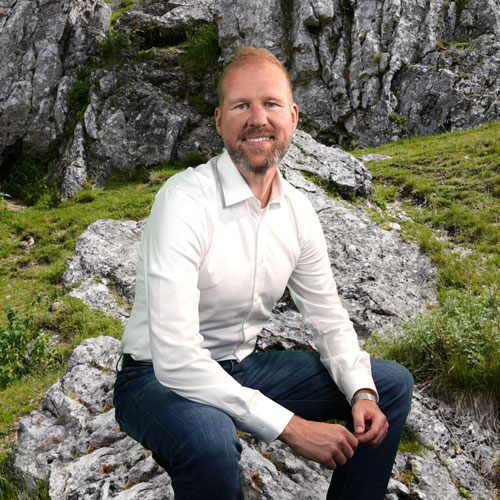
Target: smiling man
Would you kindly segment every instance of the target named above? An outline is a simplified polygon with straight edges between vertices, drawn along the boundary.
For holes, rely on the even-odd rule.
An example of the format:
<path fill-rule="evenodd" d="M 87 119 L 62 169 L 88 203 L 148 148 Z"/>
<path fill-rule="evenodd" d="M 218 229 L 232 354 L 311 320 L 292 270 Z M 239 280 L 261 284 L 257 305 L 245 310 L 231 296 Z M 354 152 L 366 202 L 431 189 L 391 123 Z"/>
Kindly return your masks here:
<path fill-rule="evenodd" d="M 371 358 L 359 346 L 353 326 L 338 297 L 319 220 L 308 200 L 282 178 L 277 167 L 287 150 L 298 119 L 288 74 L 280 62 L 264 49 L 243 48 L 227 63 L 219 83 L 219 103 L 214 121 L 227 150 L 204 165 L 173 176 L 158 192 L 140 246 L 134 307 L 123 338 L 123 362 L 115 387 L 116 418 L 123 430 L 153 452 L 153 456 L 169 472 L 177 499 L 243 499 L 238 461 L 242 450 L 236 429 L 248 432 L 267 443 L 279 438 L 299 454 L 335 470 L 327 499 L 383 500 L 401 434 L 411 401 L 412 376 L 398 364 Z M 318 352 L 255 352 L 256 339 L 286 287 L 312 329 Z M 348 427 L 324 422 L 333 419 L 348 419 Z"/>

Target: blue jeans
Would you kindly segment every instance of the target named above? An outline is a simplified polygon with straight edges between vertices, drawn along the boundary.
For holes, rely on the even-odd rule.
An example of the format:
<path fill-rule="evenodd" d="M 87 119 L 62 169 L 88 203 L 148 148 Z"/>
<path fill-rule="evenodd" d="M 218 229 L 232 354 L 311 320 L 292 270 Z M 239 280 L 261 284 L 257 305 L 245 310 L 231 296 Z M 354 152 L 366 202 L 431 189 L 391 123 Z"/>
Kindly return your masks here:
<path fill-rule="evenodd" d="M 239 460 L 242 448 L 232 420 L 225 412 L 211 406 L 190 401 L 178 395 L 158 382 L 151 367 L 127 367 L 119 372 L 115 386 L 114 400 L 117 420 L 126 433 L 152 451 L 155 458 L 169 473 L 177 500 L 237 500 L 243 498 L 239 475 Z M 241 384 L 256 389 L 303 418 L 318 421 L 352 418 L 350 406 L 321 363 L 318 353 L 299 351 L 274 351 L 269 353 L 255 352 L 240 363 L 233 361 L 222 361 L 220 365 Z M 328 500 L 383 500 L 403 428 L 411 404 L 413 381 L 411 374 L 404 368 L 393 362 L 372 358 L 372 372 L 380 397 L 379 405 L 389 421 L 389 432 L 380 446 L 376 448 L 360 445 L 352 459 L 335 470 L 327 496 Z"/>

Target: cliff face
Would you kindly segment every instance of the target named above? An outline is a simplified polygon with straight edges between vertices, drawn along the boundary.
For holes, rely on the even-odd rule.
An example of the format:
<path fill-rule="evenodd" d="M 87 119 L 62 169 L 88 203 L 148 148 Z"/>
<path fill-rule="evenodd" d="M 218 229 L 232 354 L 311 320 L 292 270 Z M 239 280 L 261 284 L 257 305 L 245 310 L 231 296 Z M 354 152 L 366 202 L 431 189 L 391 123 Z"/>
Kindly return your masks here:
<path fill-rule="evenodd" d="M 95 49 L 97 37 L 103 35 L 109 26 L 111 10 L 102 0 L 62 0 L 58 1 L 2 0 L 0 4 L 0 169 L 4 161 L 21 154 L 42 155 L 55 139 L 62 136 L 67 117 L 66 93 L 78 66 L 86 62 Z"/>
<path fill-rule="evenodd" d="M 431 134 L 457 128 L 464 128 L 499 119 L 500 25 L 500 4 L 493 0 L 445 1 L 441 0 L 308 0 L 304 1 L 282 0 L 236 5 L 228 0 L 221 0 L 215 3 L 223 56 L 227 56 L 235 46 L 258 45 L 267 47 L 281 58 L 289 69 L 294 86 L 296 99 L 303 114 L 302 126 L 326 142 L 346 141 L 359 146 L 376 145 L 409 135 Z"/>
<path fill-rule="evenodd" d="M 173 46 L 186 39 L 186 32 L 203 22 L 216 23 L 222 52 L 219 65 L 240 45 L 266 46 L 283 61 L 290 72 L 301 114 L 299 127 L 326 144 L 374 145 L 411 135 L 430 134 L 458 128 L 465 128 L 500 119 L 500 3 L 496 0 L 279 0 L 240 2 L 225 0 L 182 1 L 143 0 L 136 8 L 124 13 L 115 25 L 114 33 L 138 33 L 145 48 Z M 101 180 L 114 168 L 129 169 L 171 160 L 195 149 L 206 156 L 221 147 L 209 120 L 203 119 L 186 97 L 186 88 L 193 87 L 193 80 L 175 56 L 158 52 L 145 61 L 121 60 L 119 65 L 94 70 L 84 83 L 76 70 L 95 54 L 96 42 L 109 28 L 110 10 L 103 0 L 0 0 L 0 172 L 6 172 L 20 154 L 42 157 L 50 145 L 59 144 L 60 171 L 63 181 L 63 199 L 73 195 L 88 176 Z M 86 85 L 88 107 L 83 117 L 68 108 L 68 97 L 79 83 Z M 198 94 L 213 104 L 215 96 L 213 89 L 199 87 Z M 77 126 L 68 127 L 68 116 L 81 119 Z M 218 68 L 212 67 L 208 72 L 212 79 Z"/>

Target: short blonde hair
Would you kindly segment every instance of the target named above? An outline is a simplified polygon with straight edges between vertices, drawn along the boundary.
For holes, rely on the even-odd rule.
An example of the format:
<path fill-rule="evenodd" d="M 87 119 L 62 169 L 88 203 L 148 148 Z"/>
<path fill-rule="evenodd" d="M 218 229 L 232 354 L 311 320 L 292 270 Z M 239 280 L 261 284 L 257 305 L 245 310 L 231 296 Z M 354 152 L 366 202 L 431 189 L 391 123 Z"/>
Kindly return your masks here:
<path fill-rule="evenodd" d="M 223 68 L 220 76 L 218 82 L 217 90 L 218 94 L 218 101 L 219 107 L 222 107 L 224 95 L 223 94 L 223 81 L 229 70 L 237 68 L 253 62 L 263 62 L 276 65 L 280 68 L 286 77 L 290 88 L 290 95 L 292 95 L 292 88 L 289 73 L 280 61 L 270 52 L 266 49 L 262 48 L 248 47 L 242 47 L 237 50 L 236 54 L 231 57 L 226 63 Z"/>

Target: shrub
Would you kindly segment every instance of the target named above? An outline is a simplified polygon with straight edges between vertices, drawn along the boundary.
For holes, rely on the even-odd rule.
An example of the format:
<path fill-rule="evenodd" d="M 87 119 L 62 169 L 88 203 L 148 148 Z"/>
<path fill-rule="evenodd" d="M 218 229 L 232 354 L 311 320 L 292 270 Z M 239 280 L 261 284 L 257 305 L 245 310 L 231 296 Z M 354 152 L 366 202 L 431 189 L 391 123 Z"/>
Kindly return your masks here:
<path fill-rule="evenodd" d="M 40 160 L 27 156 L 23 156 L 11 165 L 11 172 L 6 179 L 2 181 L 1 188 L 12 197 L 21 200 L 30 205 L 35 205 L 43 196 L 48 195 L 49 201 L 48 205 L 53 206 L 57 197 L 57 183 L 55 179 L 48 176 L 49 164 L 48 160 Z"/>
<path fill-rule="evenodd" d="M 49 337 L 40 331 L 36 331 L 34 322 L 31 316 L 22 316 L 15 310 L 11 308 L 6 308 L 8 327 L 0 330 L 0 387 L 5 387 L 14 380 L 40 367 L 49 363 L 52 352 L 49 343 Z"/>
<path fill-rule="evenodd" d="M 477 292 L 458 290 L 449 290 L 439 307 L 428 315 L 419 317 L 413 322 L 403 325 L 403 335 L 386 340 L 374 339 L 367 344 L 367 348 L 385 357 L 399 362 L 407 367 L 418 380 L 426 381 L 438 388 L 449 387 L 469 392 L 478 391 L 492 394 L 500 405 L 500 323 L 500 292 L 493 288 L 485 288 Z"/>

